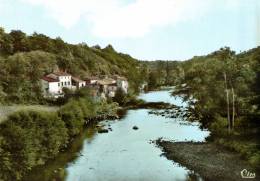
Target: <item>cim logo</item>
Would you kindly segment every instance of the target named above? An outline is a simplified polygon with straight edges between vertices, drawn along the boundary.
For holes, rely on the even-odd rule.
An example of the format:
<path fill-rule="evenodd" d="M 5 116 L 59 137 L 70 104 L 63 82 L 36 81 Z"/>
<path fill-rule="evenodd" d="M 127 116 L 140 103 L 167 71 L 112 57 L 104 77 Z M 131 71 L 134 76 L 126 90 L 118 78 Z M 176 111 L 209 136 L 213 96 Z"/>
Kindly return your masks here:
<path fill-rule="evenodd" d="M 256 174 L 252 172 L 250 172 L 246 169 L 243 169 L 241 172 L 241 177 L 244 178 L 255 178 L 256 176 Z"/>

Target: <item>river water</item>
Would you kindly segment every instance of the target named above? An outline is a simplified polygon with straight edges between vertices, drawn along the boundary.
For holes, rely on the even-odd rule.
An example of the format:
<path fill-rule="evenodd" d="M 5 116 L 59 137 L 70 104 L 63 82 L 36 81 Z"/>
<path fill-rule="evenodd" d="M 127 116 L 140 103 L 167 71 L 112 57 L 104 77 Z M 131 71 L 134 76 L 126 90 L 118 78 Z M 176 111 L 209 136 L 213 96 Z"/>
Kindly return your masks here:
<path fill-rule="evenodd" d="M 111 127 L 112 131 L 102 134 L 97 133 L 95 127 L 89 128 L 78 138 L 74 141 L 72 147 L 67 151 L 59 155 L 56 159 L 51 161 L 44 166 L 36 169 L 25 179 L 29 181 L 52 181 L 56 180 L 69 181 L 181 181 L 190 180 L 195 177 L 198 180 L 202 180 L 197 174 L 161 156 L 162 152 L 151 140 L 155 140 L 161 137 L 166 140 L 183 141 L 204 141 L 209 134 L 207 130 L 201 130 L 198 123 L 187 124 L 183 124 L 185 121 L 180 118 L 168 118 L 148 113 L 149 109 L 139 109 L 135 110 L 129 110 L 124 117 L 118 120 L 102 121 L 100 124 L 107 128 Z M 183 103 L 181 97 L 171 97 L 169 91 L 164 90 L 141 94 L 139 97 L 149 102 L 157 102 L 161 101 L 185 107 L 187 103 Z M 139 130 L 134 130 L 132 126 L 137 126 Z"/>

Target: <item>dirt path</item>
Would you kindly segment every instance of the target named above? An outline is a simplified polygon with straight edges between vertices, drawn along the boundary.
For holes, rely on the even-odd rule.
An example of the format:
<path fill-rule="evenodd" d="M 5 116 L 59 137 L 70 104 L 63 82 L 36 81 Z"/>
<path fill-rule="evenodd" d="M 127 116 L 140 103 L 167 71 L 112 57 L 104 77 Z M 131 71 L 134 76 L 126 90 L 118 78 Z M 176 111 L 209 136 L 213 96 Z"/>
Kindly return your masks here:
<path fill-rule="evenodd" d="M 248 180 L 253 181 L 260 180 L 259 173 L 255 173 L 250 165 L 239 157 L 239 155 L 224 149 L 212 143 L 205 143 L 183 142 L 174 142 L 164 141 L 158 140 L 157 143 L 163 150 L 167 158 L 176 162 L 188 168 L 189 169 L 194 171 L 201 175 L 205 180 L 214 181 L 244 181 Z M 256 178 L 252 179 L 246 179 L 241 177 L 241 170 L 246 169 L 252 173 L 253 172 L 256 174 Z"/>

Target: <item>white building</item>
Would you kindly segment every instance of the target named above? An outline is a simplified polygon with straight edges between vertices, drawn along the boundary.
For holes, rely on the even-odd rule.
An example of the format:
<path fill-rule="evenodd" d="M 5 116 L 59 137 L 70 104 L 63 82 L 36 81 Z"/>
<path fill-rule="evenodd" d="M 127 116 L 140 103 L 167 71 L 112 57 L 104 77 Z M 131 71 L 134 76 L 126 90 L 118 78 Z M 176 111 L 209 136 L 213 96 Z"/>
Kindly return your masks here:
<path fill-rule="evenodd" d="M 98 79 L 97 84 L 99 87 L 99 91 L 108 97 L 114 97 L 115 95 L 116 89 L 117 91 L 116 81 L 114 79 L 110 78 L 104 78 L 106 79 L 99 80 Z"/>
<path fill-rule="evenodd" d="M 93 76 L 89 77 L 88 77 L 84 79 L 86 83 L 86 85 L 91 86 L 97 84 L 98 80 L 100 80 L 100 78 Z"/>
<path fill-rule="evenodd" d="M 71 90 L 74 90 L 79 89 L 86 86 L 94 89 L 95 91 L 95 95 L 97 95 L 97 91 L 98 92 L 102 93 L 108 97 L 114 97 L 116 92 L 119 89 L 123 89 L 124 93 L 128 93 L 128 82 L 126 78 L 125 77 L 121 77 L 117 75 L 113 76 L 113 78 L 108 78 L 100 79 L 97 77 L 90 77 L 88 78 L 84 81 L 76 77 L 73 77 L 69 74 L 65 72 L 55 72 L 44 76 L 41 80 L 44 93 L 45 96 L 56 97 L 64 96 L 63 95 L 63 88 L 67 88 Z"/>
<path fill-rule="evenodd" d="M 45 95 L 48 95 L 56 97 L 61 95 L 62 93 L 62 89 L 66 87 L 66 88 L 71 89 L 73 88 L 72 83 L 72 76 L 69 74 L 65 72 L 56 72 L 49 74 L 45 76 L 41 79 L 42 83 L 42 87 Z"/>
<path fill-rule="evenodd" d="M 122 77 L 117 75 L 115 76 L 114 77 L 116 81 L 117 87 L 120 88 L 127 94 L 128 92 L 129 85 L 127 79 L 124 77 Z"/>
<path fill-rule="evenodd" d="M 76 87 L 78 89 L 79 89 L 86 86 L 86 82 L 76 77 L 72 77 L 72 85 Z"/>
<path fill-rule="evenodd" d="M 42 88 L 44 93 L 44 95 L 58 95 L 62 93 L 60 90 L 59 84 L 59 80 L 57 79 L 49 78 L 51 77 L 44 76 L 41 80 L 42 84 Z"/>

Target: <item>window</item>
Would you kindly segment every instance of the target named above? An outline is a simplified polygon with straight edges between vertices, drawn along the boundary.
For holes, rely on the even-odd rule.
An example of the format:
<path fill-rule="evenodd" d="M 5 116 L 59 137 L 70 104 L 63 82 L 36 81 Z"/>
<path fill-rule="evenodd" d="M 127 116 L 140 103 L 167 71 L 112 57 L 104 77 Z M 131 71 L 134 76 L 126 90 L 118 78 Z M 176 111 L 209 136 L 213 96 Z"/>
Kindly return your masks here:
<path fill-rule="evenodd" d="M 70 85 L 70 82 L 68 80 L 68 85 Z"/>
<path fill-rule="evenodd" d="M 67 85 L 67 82 L 64 82 L 65 86 Z"/>
<path fill-rule="evenodd" d="M 63 86 L 63 82 L 61 82 L 62 87 Z"/>
<path fill-rule="evenodd" d="M 58 83 L 58 86 L 60 86 L 60 83 Z"/>

